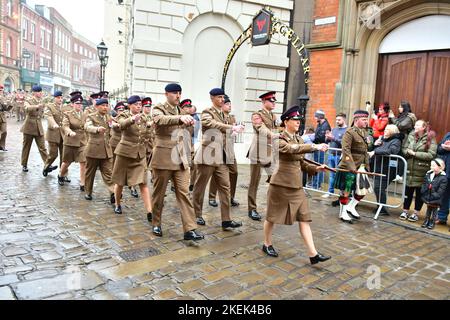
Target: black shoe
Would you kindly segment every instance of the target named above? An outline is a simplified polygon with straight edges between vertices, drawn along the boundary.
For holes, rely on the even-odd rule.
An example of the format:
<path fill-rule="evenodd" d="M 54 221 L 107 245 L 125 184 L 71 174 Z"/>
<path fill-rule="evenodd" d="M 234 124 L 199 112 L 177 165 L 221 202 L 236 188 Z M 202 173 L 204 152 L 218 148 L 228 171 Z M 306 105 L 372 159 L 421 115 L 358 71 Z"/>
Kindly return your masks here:
<path fill-rule="evenodd" d="M 228 230 L 230 228 L 238 228 L 242 226 L 242 224 L 241 222 L 229 221 L 223 221 L 222 224 L 222 229 L 224 230 Z"/>
<path fill-rule="evenodd" d="M 206 224 L 205 220 L 201 217 L 197 217 L 199 218 L 196 218 L 196 223 L 199 225 L 204 225 Z"/>
<path fill-rule="evenodd" d="M 42 172 L 43 176 L 46 177 L 48 176 L 48 172 L 46 168 L 44 168 Z"/>
<path fill-rule="evenodd" d="M 185 233 L 184 234 L 184 240 L 192 240 L 196 241 L 204 239 L 204 235 L 200 233 L 198 233 L 194 230 L 192 230 Z"/>
<path fill-rule="evenodd" d="M 426 228 L 428 225 L 430 221 L 428 217 L 427 217 L 421 226 L 422 228 Z"/>
<path fill-rule="evenodd" d="M 81 186 L 80 184 L 80 191 L 84 192 L 85 190 L 85 186 Z"/>
<path fill-rule="evenodd" d="M 189 191 L 192 192 L 193 192 L 193 190 L 194 186 L 192 185 L 189 186 Z"/>
<path fill-rule="evenodd" d="M 114 213 L 117 214 L 122 214 L 122 209 L 120 205 L 116 207 L 115 206 Z"/>
<path fill-rule="evenodd" d="M 139 196 L 139 195 L 136 189 L 133 188 L 129 191 L 131 191 L 131 196 L 135 197 L 136 198 L 140 197 Z"/>
<path fill-rule="evenodd" d="M 260 221 L 262 217 L 261 216 L 256 210 L 252 210 L 248 212 L 249 219 L 250 217 L 251 219 L 256 221 Z"/>
<path fill-rule="evenodd" d="M 63 186 L 65 181 L 64 177 L 62 177 L 58 175 L 58 184 L 61 186 Z"/>
<path fill-rule="evenodd" d="M 209 205 L 213 207 L 218 207 L 218 202 L 217 204 L 216 200 L 212 199 L 214 200 L 209 200 Z"/>
<path fill-rule="evenodd" d="M 147 220 L 150 222 L 152 222 L 152 214 L 153 213 L 149 212 L 147 214 Z"/>
<path fill-rule="evenodd" d="M 162 237 L 163 233 L 162 235 L 162 230 L 160 226 L 153 226 L 152 230 L 154 235 L 159 236 L 157 237 Z"/>
<path fill-rule="evenodd" d="M 240 205 L 241 204 L 234 199 L 231 199 L 231 205 L 232 207 L 236 207 Z"/>
<path fill-rule="evenodd" d="M 312 257 L 310 257 L 310 261 L 312 265 L 316 264 L 320 262 L 323 262 L 327 260 L 331 259 L 331 256 L 325 256 L 318 252 L 318 254 L 316 256 Z"/>
<path fill-rule="evenodd" d="M 28 172 L 29 171 L 27 167 L 25 166 L 23 166 L 22 171 L 24 172 Z"/>
<path fill-rule="evenodd" d="M 115 195 L 113 192 L 110 196 L 110 202 L 111 204 L 115 204 L 116 199 L 115 201 Z"/>
<path fill-rule="evenodd" d="M 431 230 L 432 229 L 434 229 L 435 225 L 435 220 L 431 218 L 426 227 Z"/>
<path fill-rule="evenodd" d="M 6 148 L 0 147 L 0 151 L 2 151 L 7 152 L 8 150 Z"/>
<path fill-rule="evenodd" d="M 277 252 L 273 247 L 272 245 L 268 245 L 270 246 L 263 245 L 262 250 L 265 253 L 270 256 L 274 257 L 278 257 L 278 253 Z"/>
<path fill-rule="evenodd" d="M 171 186 L 171 191 L 173 192 L 177 191 L 176 190 L 174 186 Z"/>
<path fill-rule="evenodd" d="M 331 207 L 336 207 L 340 205 L 340 201 L 338 200 L 334 200 L 336 201 L 332 201 L 331 205 L 333 206 Z"/>
<path fill-rule="evenodd" d="M 59 166 L 50 166 L 46 168 L 46 171 L 49 172 L 56 170 L 58 167 Z"/>
<path fill-rule="evenodd" d="M 66 175 L 64 178 L 64 182 L 70 183 L 71 181 Z"/>
<path fill-rule="evenodd" d="M 85 199 L 91 201 L 93 199 L 91 195 L 85 195 Z"/>

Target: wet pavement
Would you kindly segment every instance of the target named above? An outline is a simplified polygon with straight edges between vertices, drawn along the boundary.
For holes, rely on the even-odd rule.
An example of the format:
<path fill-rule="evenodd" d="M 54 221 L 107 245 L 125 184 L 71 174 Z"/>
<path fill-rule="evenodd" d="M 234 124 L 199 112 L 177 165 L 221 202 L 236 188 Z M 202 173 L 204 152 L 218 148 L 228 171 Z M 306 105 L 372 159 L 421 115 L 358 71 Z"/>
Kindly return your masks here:
<path fill-rule="evenodd" d="M 151 232 L 141 199 L 134 199 L 126 190 L 124 194 L 123 215 L 115 215 L 99 173 L 94 188 L 93 201 L 86 201 L 79 189 L 78 164 L 72 165 L 68 172 L 72 182 L 62 187 L 58 185 L 55 170 L 46 179 L 42 175 L 43 166 L 35 144 L 31 151 L 28 173 L 22 173 L 20 163 L 22 137 L 19 124 L 10 118 L 7 144 L 8 152 L 0 152 L 0 299 L 270 299 L 450 299 L 450 238 L 448 232 L 421 230 L 420 225 L 400 223 L 396 217 L 381 217 L 378 221 L 372 220 L 371 208 L 361 208 L 362 219 L 351 226 L 337 219 L 338 209 L 330 206 L 330 200 L 314 196 L 311 200 L 313 219 L 312 227 L 316 246 L 323 253 L 333 257 L 330 261 L 311 267 L 297 226 L 275 226 L 274 245 L 281 255 L 277 258 L 266 257 L 261 250 L 263 235 L 261 222 L 252 221 L 247 216 L 245 184 L 250 180 L 248 166 L 240 166 L 237 196 L 242 205 L 231 210 L 233 219 L 243 221 L 243 227 L 236 231 L 226 232 L 221 229 L 219 208 L 209 207 L 205 198 L 204 215 L 207 225 L 199 228 L 205 235 L 205 240 L 196 246 L 182 240 L 181 220 L 173 192 L 168 189 L 163 216 L 163 238 L 155 237 Z M 259 211 L 265 214 L 267 184 L 262 182 L 258 195 Z"/>

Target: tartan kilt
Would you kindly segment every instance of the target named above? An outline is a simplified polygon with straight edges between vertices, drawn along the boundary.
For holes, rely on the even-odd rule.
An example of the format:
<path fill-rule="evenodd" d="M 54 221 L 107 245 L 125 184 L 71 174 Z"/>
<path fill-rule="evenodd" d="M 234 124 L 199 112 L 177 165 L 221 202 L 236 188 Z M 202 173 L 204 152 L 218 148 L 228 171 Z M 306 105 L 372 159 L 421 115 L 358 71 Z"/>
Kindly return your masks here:
<path fill-rule="evenodd" d="M 334 185 L 335 188 L 340 190 L 346 192 L 350 193 L 356 189 L 356 174 L 350 172 L 346 172 L 338 171 L 335 176 Z"/>

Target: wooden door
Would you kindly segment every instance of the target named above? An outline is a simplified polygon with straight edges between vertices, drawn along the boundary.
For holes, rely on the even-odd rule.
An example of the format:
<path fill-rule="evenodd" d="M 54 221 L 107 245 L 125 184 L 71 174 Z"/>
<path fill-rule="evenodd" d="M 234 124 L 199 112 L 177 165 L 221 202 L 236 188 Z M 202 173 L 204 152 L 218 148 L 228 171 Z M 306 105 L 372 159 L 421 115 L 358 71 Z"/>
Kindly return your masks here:
<path fill-rule="evenodd" d="M 423 119 L 429 121 L 433 130 L 437 132 L 437 140 L 442 139 L 446 132 L 450 132 L 450 50 L 438 51 L 407 53 L 385 54 L 380 55 L 378 70 L 375 104 L 377 105 L 387 100 L 393 108 L 394 112 L 397 112 L 400 101 L 405 100 L 409 101 L 412 107 L 413 111 L 419 119 Z"/>

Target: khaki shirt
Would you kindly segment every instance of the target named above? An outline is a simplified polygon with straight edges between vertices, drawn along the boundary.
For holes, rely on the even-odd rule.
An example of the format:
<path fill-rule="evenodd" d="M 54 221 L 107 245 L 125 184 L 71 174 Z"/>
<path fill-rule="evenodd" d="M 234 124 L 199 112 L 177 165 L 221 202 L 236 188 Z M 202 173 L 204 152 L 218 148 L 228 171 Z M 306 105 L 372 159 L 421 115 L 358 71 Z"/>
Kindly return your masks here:
<path fill-rule="evenodd" d="M 272 161 L 272 146 L 274 135 L 276 134 L 273 130 L 277 129 L 275 124 L 276 118 L 274 114 L 264 109 L 262 109 L 252 114 L 252 121 L 254 133 L 251 145 L 247 154 L 247 158 L 249 158 L 252 163 L 259 163 L 263 165 L 269 165 Z M 260 124 L 254 118 L 259 118 L 262 120 Z"/>
<path fill-rule="evenodd" d="M 25 100 L 24 106 L 26 117 L 23 125 L 20 131 L 27 135 L 37 136 L 44 136 L 44 130 L 42 124 L 42 119 L 44 115 L 44 109 L 45 105 L 43 104 L 42 100 L 36 97 L 32 96 Z"/>
<path fill-rule="evenodd" d="M 86 119 L 81 112 L 73 110 L 64 114 L 63 119 L 64 144 L 64 145 L 76 147 L 81 147 L 86 145 L 87 141 L 85 132 L 84 127 Z M 70 137 L 69 134 L 73 132 L 77 133 L 74 137 Z"/>
<path fill-rule="evenodd" d="M 49 142 L 61 144 L 63 135 L 62 124 L 64 114 L 61 108 L 61 105 L 56 105 L 55 103 L 47 104 L 44 110 L 44 114 L 47 119 L 48 127 L 47 125 L 46 140 Z"/>
<path fill-rule="evenodd" d="M 108 159 L 113 157 L 112 150 L 110 144 L 110 131 L 111 133 L 110 124 L 112 123 L 112 119 L 109 114 L 101 115 L 98 111 L 91 114 L 87 117 L 86 122 L 84 127 L 86 132 L 88 136 L 88 140 L 86 150 L 86 157 L 98 159 Z M 106 131 L 103 133 L 99 133 L 99 128 L 104 128 Z"/>
<path fill-rule="evenodd" d="M 368 154 L 367 131 L 356 127 L 350 127 L 344 134 L 342 140 L 342 152 L 341 159 L 338 166 L 339 169 L 354 170 L 358 170 L 361 164 L 365 164 L 366 170 L 369 171 L 369 158 Z"/>
<path fill-rule="evenodd" d="M 143 117 L 136 123 L 132 121 L 132 115 L 130 111 L 125 111 L 117 117 L 117 121 L 119 124 L 122 132 L 121 139 L 116 148 L 114 152 L 117 155 L 134 159 L 141 159 L 146 157 L 145 135 L 148 123 L 146 121 Z"/>

